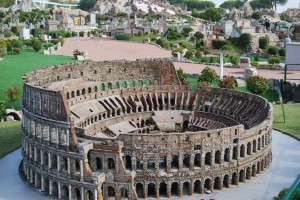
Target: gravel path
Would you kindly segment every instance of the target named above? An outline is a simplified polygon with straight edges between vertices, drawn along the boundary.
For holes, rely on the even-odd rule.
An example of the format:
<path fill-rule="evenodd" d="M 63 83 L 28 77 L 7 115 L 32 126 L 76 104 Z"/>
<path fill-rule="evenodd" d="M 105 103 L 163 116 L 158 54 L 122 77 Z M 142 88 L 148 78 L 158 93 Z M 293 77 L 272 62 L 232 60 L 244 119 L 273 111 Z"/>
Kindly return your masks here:
<path fill-rule="evenodd" d="M 285 135 L 273 130 L 272 133 L 273 139 L 272 144 L 273 160 L 268 170 L 254 179 L 245 183 L 240 183 L 238 187 L 233 186 L 231 189 L 225 189 L 222 191 L 216 191 L 209 195 L 206 194 L 201 196 L 197 195 L 191 197 L 181 198 L 187 200 L 198 200 L 201 198 L 205 199 L 226 200 L 271 200 L 273 196 L 277 195 L 282 188 L 290 186 L 300 172 L 300 142 L 289 136 Z M 48 196 L 45 196 L 30 188 L 22 182 L 18 174 L 18 167 L 21 160 L 21 151 L 18 149 L 0 160 L 0 200 L 45 200 L 52 199 Z"/>

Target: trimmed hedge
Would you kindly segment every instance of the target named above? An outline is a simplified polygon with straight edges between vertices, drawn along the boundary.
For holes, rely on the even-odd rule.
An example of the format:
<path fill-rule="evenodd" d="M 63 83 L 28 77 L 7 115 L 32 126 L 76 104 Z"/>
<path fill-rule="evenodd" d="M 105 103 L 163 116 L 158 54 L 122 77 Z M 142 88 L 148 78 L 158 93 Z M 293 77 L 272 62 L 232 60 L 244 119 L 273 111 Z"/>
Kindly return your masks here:
<path fill-rule="evenodd" d="M 215 39 L 216 40 L 212 40 L 212 45 L 214 49 L 220 49 L 222 46 L 227 45 L 231 45 L 230 41 L 225 40 Z"/>
<path fill-rule="evenodd" d="M 269 80 L 260 76 L 253 76 L 251 77 L 247 80 L 247 85 L 248 91 L 249 89 L 252 93 L 257 94 L 261 94 L 268 90 L 269 88 L 268 81 Z"/>
<path fill-rule="evenodd" d="M 259 48 L 264 49 L 269 46 L 269 38 L 267 37 L 260 37 L 259 40 Z"/>

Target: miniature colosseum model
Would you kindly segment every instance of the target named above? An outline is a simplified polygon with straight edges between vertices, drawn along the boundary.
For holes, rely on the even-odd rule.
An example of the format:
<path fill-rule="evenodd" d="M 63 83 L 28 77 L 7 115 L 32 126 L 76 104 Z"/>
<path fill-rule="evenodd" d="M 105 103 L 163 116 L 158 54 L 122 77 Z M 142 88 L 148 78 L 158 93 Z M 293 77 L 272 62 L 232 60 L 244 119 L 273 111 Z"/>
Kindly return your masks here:
<path fill-rule="evenodd" d="M 63 65 L 39 69 L 24 76 L 24 90 L 22 103 L 23 117 L 22 123 L 23 145 L 22 151 L 23 159 L 20 170 L 22 177 L 32 186 L 58 199 L 90 199 L 94 200 L 125 199 L 173 198 L 204 193 L 205 189 L 220 190 L 250 179 L 261 173 L 270 165 L 272 159 L 271 146 L 272 110 L 268 102 L 256 95 L 223 89 L 201 89 L 194 91 L 188 86 L 180 85 L 173 63 L 165 59 L 150 60 L 89 62 Z"/>

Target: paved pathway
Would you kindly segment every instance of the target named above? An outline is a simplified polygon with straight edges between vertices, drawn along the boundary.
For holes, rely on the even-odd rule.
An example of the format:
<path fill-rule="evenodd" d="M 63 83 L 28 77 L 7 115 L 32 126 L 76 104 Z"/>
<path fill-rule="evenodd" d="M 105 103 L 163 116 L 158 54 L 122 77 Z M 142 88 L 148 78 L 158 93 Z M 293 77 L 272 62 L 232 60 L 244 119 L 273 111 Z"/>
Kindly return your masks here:
<path fill-rule="evenodd" d="M 242 183 L 237 187 L 233 187 L 230 189 L 225 189 L 222 191 L 216 191 L 209 195 L 198 196 L 182 198 L 182 199 L 189 200 L 193 199 L 198 200 L 202 198 L 206 199 L 225 200 L 271 200 L 282 188 L 290 186 L 300 172 L 300 142 L 288 136 L 275 131 L 272 132 L 273 138 L 272 144 L 273 148 L 273 160 L 269 169 L 264 173 L 252 180 L 246 183 Z M 0 200 L 47 200 L 52 198 L 42 195 L 29 188 L 23 183 L 18 174 L 18 167 L 21 160 L 21 155 L 20 148 L 0 160 Z"/>

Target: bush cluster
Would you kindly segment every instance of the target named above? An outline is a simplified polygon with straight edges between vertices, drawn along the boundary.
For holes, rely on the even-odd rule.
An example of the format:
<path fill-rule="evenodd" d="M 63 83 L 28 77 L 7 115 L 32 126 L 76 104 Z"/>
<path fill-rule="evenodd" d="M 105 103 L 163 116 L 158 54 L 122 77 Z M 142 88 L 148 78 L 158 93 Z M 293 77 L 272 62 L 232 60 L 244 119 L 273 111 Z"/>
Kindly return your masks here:
<path fill-rule="evenodd" d="M 270 58 L 269 57 L 268 62 L 270 64 L 279 64 L 281 61 L 280 57 L 276 56 L 274 56 Z"/>
<path fill-rule="evenodd" d="M 250 77 L 247 81 L 247 86 L 248 90 L 255 94 L 261 94 L 268 90 L 269 88 L 268 81 L 267 79 L 260 76 L 254 76 Z"/>
<path fill-rule="evenodd" d="M 235 90 L 237 88 L 237 84 L 233 78 L 228 77 L 224 77 L 223 80 L 220 81 L 220 87 L 223 88 L 231 89 Z"/>
<path fill-rule="evenodd" d="M 282 48 L 278 50 L 279 55 L 281 56 L 285 56 L 286 54 L 286 49 Z"/>
<path fill-rule="evenodd" d="M 2 58 L 6 56 L 7 54 L 7 46 L 5 41 L 4 40 L 0 40 L 0 58 Z"/>
<path fill-rule="evenodd" d="M 130 38 L 131 37 L 126 34 L 116 34 L 115 37 L 116 40 L 124 40 L 128 41 Z"/>
<path fill-rule="evenodd" d="M 259 48 L 264 49 L 269 45 L 269 38 L 267 37 L 260 37 L 259 40 Z"/>
<path fill-rule="evenodd" d="M 217 80 L 218 74 L 217 76 L 217 72 L 213 69 L 207 66 L 202 70 L 200 77 L 198 78 L 198 82 L 202 82 L 205 81 L 211 83 L 216 80 Z"/>
<path fill-rule="evenodd" d="M 275 55 L 279 52 L 278 51 L 277 47 L 273 46 L 269 46 L 268 49 L 268 53 L 274 55 Z"/>
<path fill-rule="evenodd" d="M 219 49 L 225 45 L 231 45 L 230 41 L 225 40 L 215 39 L 216 40 L 212 40 L 212 45 L 214 49 Z"/>
<path fill-rule="evenodd" d="M 233 50 L 231 51 L 235 50 L 233 46 L 228 44 L 226 45 L 224 45 L 219 49 L 224 50 Z"/>

